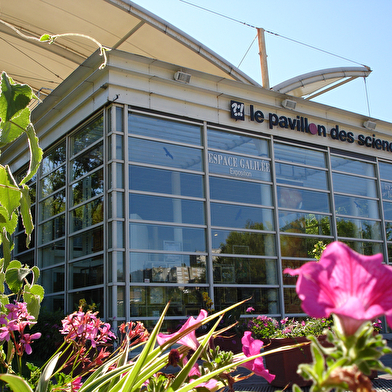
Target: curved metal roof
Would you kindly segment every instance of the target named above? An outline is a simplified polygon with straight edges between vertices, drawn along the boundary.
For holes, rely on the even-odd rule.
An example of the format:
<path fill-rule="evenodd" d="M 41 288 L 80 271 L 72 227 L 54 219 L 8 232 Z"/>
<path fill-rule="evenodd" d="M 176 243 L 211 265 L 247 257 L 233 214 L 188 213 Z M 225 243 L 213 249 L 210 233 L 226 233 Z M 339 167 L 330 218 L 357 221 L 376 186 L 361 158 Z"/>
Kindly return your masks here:
<path fill-rule="evenodd" d="M 179 65 L 184 69 L 192 69 L 257 86 L 259 84 L 220 56 L 180 30 L 129 0 L 29 0 L 20 4 L 10 1 L 2 2 L 0 8 L 0 19 L 13 25 L 24 34 L 38 38 L 44 34 L 59 34 L 72 32 L 89 35 L 105 46 Z M 50 44 L 24 38 L 4 24 L 0 23 L 0 70 L 5 70 L 16 82 L 29 84 L 37 93 L 46 95 L 60 83 L 97 49 L 94 43 L 86 39 L 75 37 L 63 37 Z"/>
<path fill-rule="evenodd" d="M 298 97 L 304 97 L 309 100 L 330 90 L 359 77 L 366 77 L 371 73 L 371 69 L 367 67 L 339 67 L 337 68 L 332 68 L 315 71 L 294 77 L 271 88 L 271 90 Z"/>

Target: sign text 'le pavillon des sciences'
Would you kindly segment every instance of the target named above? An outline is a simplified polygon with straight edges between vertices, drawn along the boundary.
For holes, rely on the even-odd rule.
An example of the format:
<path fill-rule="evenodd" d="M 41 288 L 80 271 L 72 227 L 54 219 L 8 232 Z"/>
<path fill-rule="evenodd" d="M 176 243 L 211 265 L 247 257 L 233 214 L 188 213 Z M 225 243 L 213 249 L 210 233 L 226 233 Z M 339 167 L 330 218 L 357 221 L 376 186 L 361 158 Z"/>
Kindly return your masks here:
<path fill-rule="evenodd" d="M 295 118 L 284 116 L 279 116 L 274 113 L 269 113 L 266 115 L 261 111 L 255 109 L 253 105 L 249 105 L 249 120 L 259 123 L 266 122 L 271 130 L 275 127 L 302 132 L 323 137 L 327 137 L 327 128 L 323 125 L 317 125 L 309 122 L 308 118 L 301 116 L 296 116 Z M 333 139 L 342 142 L 352 143 L 356 142 L 361 146 L 392 152 L 392 143 L 386 140 L 382 140 L 373 135 L 372 137 L 361 134 L 355 136 L 353 132 L 340 129 L 339 125 L 337 125 L 329 130 L 329 136 Z M 244 103 L 232 100 L 230 104 L 231 114 L 232 119 L 245 121 L 245 107 Z"/>

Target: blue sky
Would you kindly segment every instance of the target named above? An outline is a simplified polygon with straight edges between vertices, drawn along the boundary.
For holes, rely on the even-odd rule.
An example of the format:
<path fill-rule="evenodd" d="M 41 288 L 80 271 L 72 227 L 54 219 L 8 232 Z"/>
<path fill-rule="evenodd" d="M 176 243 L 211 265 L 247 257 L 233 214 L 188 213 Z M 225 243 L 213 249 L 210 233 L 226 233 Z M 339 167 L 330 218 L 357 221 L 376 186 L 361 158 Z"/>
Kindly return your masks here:
<path fill-rule="evenodd" d="M 280 35 L 265 33 L 267 51 L 270 85 L 273 86 L 292 77 L 324 68 L 367 65 L 373 71 L 366 80 L 366 86 L 363 78 L 359 78 L 319 97 L 316 101 L 377 119 L 392 122 L 392 98 L 390 92 L 392 85 L 391 69 L 392 61 L 392 0 L 375 0 L 371 2 L 362 0 L 207 0 L 185 0 L 198 6 L 196 7 L 179 0 L 135 0 L 134 2 L 162 18 L 196 39 L 236 66 L 240 63 L 256 35 L 256 29 L 206 11 L 197 7 L 202 7 L 253 26 L 261 28 Z M 250 50 L 239 68 L 261 84 L 261 74 L 257 40 L 255 40 Z M 291 41 L 291 39 L 336 55 L 334 56 Z"/>

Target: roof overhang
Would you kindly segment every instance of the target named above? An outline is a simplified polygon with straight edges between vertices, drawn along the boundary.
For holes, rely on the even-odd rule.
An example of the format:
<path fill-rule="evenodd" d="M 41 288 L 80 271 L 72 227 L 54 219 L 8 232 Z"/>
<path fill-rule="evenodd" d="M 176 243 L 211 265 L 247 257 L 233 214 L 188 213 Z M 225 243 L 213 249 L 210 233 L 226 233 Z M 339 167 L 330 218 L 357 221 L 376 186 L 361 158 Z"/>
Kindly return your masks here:
<path fill-rule="evenodd" d="M 359 77 L 366 77 L 371 73 L 371 69 L 367 67 L 339 67 L 337 68 L 332 68 L 315 71 L 298 76 L 281 83 L 271 88 L 274 91 L 298 97 L 302 97 L 309 100 Z"/>
<path fill-rule="evenodd" d="M 195 70 L 256 86 L 260 85 L 220 56 L 180 30 L 129 0 L 68 0 L 64 1 L 52 0 L 25 0 L 22 5 L 7 1 L 2 2 L 0 8 L 0 19 L 14 26 L 24 34 L 37 38 L 44 34 L 78 33 L 91 36 L 104 46 L 178 65 L 183 71 Z M 98 49 L 92 41 L 77 37 L 61 37 L 52 44 L 44 43 L 22 37 L 7 26 L 0 23 L 0 50 L 2 54 L 0 61 L 0 70 L 5 71 L 17 82 L 29 84 L 42 99 L 63 81 L 93 53 Z"/>

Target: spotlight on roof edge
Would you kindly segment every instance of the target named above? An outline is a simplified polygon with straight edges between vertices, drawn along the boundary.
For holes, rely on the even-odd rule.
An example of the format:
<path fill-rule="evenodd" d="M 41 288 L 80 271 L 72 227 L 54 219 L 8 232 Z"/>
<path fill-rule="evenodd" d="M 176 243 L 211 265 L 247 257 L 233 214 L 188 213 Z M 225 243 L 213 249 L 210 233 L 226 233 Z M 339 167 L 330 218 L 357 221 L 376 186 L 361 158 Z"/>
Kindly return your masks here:
<path fill-rule="evenodd" d="M 365 128 L 371 131 L 374 131 L 376 127 L 376 123 L 372 121 L 368 120 L 364 122 L 363 125 Z"/>
<path fill-rule="evenodd" d="M 185 73 L 181 71 L 177 71 L 174 75 L 174 79 L 177 81 L 183 82 L 185 83 L 189 83 L 191 78 L 191 75 L 187 73 Z"/>
<path fill-rule="evenodd" d="M 296 106 L 296 101 L 291 100 L 287 99 L 286 99 L 282 101 L 282 106 L 288 109 L 295 110 Z"/>

